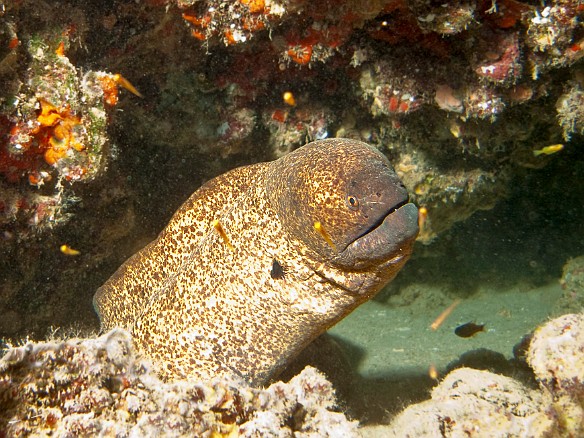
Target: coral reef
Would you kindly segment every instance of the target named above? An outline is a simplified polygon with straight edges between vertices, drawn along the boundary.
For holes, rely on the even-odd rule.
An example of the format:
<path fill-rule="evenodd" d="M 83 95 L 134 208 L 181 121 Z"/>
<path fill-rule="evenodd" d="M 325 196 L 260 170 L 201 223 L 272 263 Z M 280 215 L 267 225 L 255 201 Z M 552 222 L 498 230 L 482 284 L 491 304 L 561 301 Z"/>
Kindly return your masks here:
<path fill-rule="evenodd" d="M 98 338 L 34 343 L 10 349 L 0 361 L 0 436 L 51 435 L 55 436 L 92 435 L 133 436 L 194 436 L 291 437 L 356 436 L 357 423 L 347 420 L 344 414 L 335 410 L 336 402 L 331 384 L 315 368 L 307 368 L 287 383 L 277 382 L 265 389 L 250 388 L 241 382 L 222 380 L 207 382 L 186 382 L 164 383 L 159 380 L 145 361 L 135 355 L 129 333 L 116 329 Z"/>
<path fill-rule="evenodd" d="M 539 387 L 488 371 L 459 368 L 448 374 L 433 390 L 431 399 L 407 408 L 387 425 L 367 425 L 357 431 L 357 423 L 349 420 L 338 409 L 331 384 L 314 368 L 307 367 L 287 383 L 277 382 L 264 389 L 250 387 L 241 381 L 217 378 L 207 382 L 179 381 L 164 383 L 159 380 L 150 364 L 135 354 L 129 333 L 116 329 L 97 338 L 58 340 L 10 348 L 0 361 L 0 433 L 7 436 L 88 434 L 202 436 L 296 436 L 300 437 L 343 436 L 417 436 L 581 436 L 584 431 L 583 382 L 584 358 L 584 314 L 568 314 L 547 322 L 528 337 L 525 354 L 517 350 L 518 358 L 525 357 L 535 376 Z"/>
<path fill-rule="evenodd" d="M 561 0 L 546 6 L 512 0 L 493 2 L 450 2 L 436 6 L 423 1 L 379 0 L 365 7 L 354 1 L 220 1 L 166 0 L 137 5 L 117 0 L 99 20 L 88 20 L 92 6 L 59 9 L 67 14 L 56 31 L 48 16 L 44 27 L 32 29 L 26 18 L 44 10 L 30 1 L 8 6 L 1 31 L 9 49 L 4 49 L 2 74 L 8 80 L 0 121 L 11 134 L 4 138 L 1 171 L 9 181 L 24 177 L 36 186 L 50 181 L 89 179 L 98 174 L 107 160 L 104 106 L 117 103 L 116 75 L 90 72 L 81 78 L 82 64 L 73 65 L 66 54 L 73 47 L 76 59 L 85 60 L 72 45 L 89 45 L 111 70 L 141 57 L 142 82 L 151 99 L 148 106 L 136 107 L 120 121 L 136 130 L 128 141 L 149 138 L 174 149 L 179 156 L 197 151 L 225 158 L 254 152 L 254 145 L 265 141 L 254 159 L 279 156 L 311 140 L 342 134 L 373 142 L 391 155 L 397 165 L 417 166 L 408 186 L 420 204 L 427 205 L 430 217 L 421 241 L 428 241 L 477 210 L 492 207 L 505 193 L 515 168 L 541 166 L 544 159 L 534 160 L 530 151 L 582 132 L 579 75 L 567 81 L 560 69 L 573 68 L 584 52 L 578 20 L 584 10 L 577 1 Z M 559 123 L 543 118 L 541 109 L 555 99 Z M 438 192 L 464 190 L 464 196 L 448 196 L 438 203 L 433 192 L 418 187 L 422 183 Z M 96 27 L 114 36 L 110 42 L 94 41 L 88 36 Z M 291 107 L 280 100 L 283 92 L 294 92 L 296 103 Z M 28 64 L 11 72 L 9 66 L 26 57 Z M 517 113 L 530 114 L 517 126 Z M 169 56 L 162 62 L 155 60 L 161 52 Z M 36 205 L 34 199 L 24 199 L 23 205 Z M 17 206 L 9 205 L 3 211 L 13 211 Z M 55 195 L 55 205 L 64 203 Z M 339 109 L 338 101 L 348 103 Z"/>
<path fill-rule="evenodd" d="M 122 178 L 115 176 L 106 185 L 103 178 L 116 152 L 109 133 L 121 86 L 133 93 L 140 94 L 123 76 L 92 68 L 79 61 L 88 48 L 84 44 L 88 29 L 86 15 L 80 8 L 60 3 L 50 7 L 44 2 L 20 2 L 3 2 L 0 9 L 0 81 L 3 85 L 0 94 L 0 240 L 2 244 L 0 266 L 3 286 L 0 290 L 0 313 L 13 316 L 2 320 L 0 327 L 3 336 L 11 336 L 38 330 L 45 332 L 52 325 L 69 324 L 78 297 L 76 285 L 93 274 L 74 272 L 83 260 L 93 267 L 103 263 L 103 250 L 113 243 L 106 236 L 113 235 L 100 229 L 109 223 L 115 228 L 115 219 L 132 216 L 131 207 L 122 212 L 111 203 L 129 197 Z M 100 215 L 101 223 L 84 224 L 80 214 L 84 202 L 95 208 L 108 207 L 111 213 Z M 49 294 L 56 277 L 72 286 L 70 296 Z M 81 235 L 92 239 L 91 250 L 80 256 Z M 59 301 L 68 308 L 59 309 Z M 106 237 L 97 241 L 95 236 Z M 76 234 L 72 239 L 67 233 Z"/>
<path fill-rule="evenodd" d="M 32 28 L 31 23 L 21 21 L 9 15 L 1 25 L 0 33 L 9 38 L 8 50 L 4 55 L 0 76 L 9 84 L 0 97 L 0 176 L 0 229 L 5 231 L 4 238 L 19 240 L 67 222 L 70 216 L 67 212 L 67 206 L 76 200 L 70 188 L 75 182 L 92 180 L 103 174 L 108 158 L 108 108 L 117 103 L 118 85 L 133 88 L 121 75 L 95 71 L 85 71 L 72 63 L 67 53 L 83 32 L 84 22 L 69 12 L 70 24 L 50 25 Z"/>
<path fill-rule="evenodd" d="M 389 426 L 375 426 L 363 428 L 363 437 L 384 435 L 388 437 L 473 436 L 505 437 L 512 436 L 581 436 L 584 431 L 583 381 L 584 359 L 584 314 L 568 314 L 548 322 L 539 328 L 530 336 L 526 357 L 540 387 L 533 389 L 517 380 L 490 372 L 464 368 L 457 369 L 448 374 L 433 390 L 430 400 L 410 406 L 392 420 Z"/>
<path fill-rule="evenodd" d="M 402 175 L 418 203 L 427 207 L 430 216 L 420 240 L 426 243 L 479 209 L 489 209 L 508 192 L 508 186 L 517 167 L 538 167 L 546 164 L 543 159 L 535 160 L 531 150 L 557 142 L 575 132 L 580 132 L 578 92 L 563 90 L 561 68 L 572 68 L 582 55 L 578 19 L 583 10 L 577 1 L 559 1 L 545 7 L 528 2 L 449 2 L 438 5 L 417 1 L 386 0 L 369 3 L 366 9 L 352 1 L 332 2 L 244 1 L 228 4 L 212 0 L 200 1 L 166 1 L 171 21 L 180 15 L 194 38 L 192 48 L 208 50 L 204 80 L 231 102 L 231 114 L 244 107 L 256 124 L 245 141 L 262 136 L 262 128 L 267 128 L 270 134 L 266 141 L 272 156 L 280 156 L 308 141 L 329 136 L 349 136 L 374 143 L 390 154 L 397 166 L 410 169 L 410 177 Z M 558 122 L 543 118 L 540 108 L 557 99 Z M 293 108 L 281 101 L 281 94 L 292 91 L 297 98 Z M 244 150 L 224 144 L 223 156 Z M 337 111 L 339 100 L 348 103 Z M 523 112 L 531 117 L 516 117 Z"/>

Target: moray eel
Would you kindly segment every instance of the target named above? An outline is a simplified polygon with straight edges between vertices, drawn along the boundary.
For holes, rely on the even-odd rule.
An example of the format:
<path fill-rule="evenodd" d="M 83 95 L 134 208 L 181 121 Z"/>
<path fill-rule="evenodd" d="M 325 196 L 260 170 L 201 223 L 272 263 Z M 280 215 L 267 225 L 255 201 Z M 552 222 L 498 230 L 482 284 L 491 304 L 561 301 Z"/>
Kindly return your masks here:
<path fill-rule="evenodd" d="M 189 378 L 206 379 L 216 376 L 240 376 L 253 385 L 267 384 L 310 342 L 375 294 L 395 276 L 410 256 L 418 230 L 418 212 L 387 159 L 378 151 L 365 143 L 346 139 L 329 139 L 310 143 L 275 161 L 237 168 L 207 182 L 182 205 L 156 240 L 128 259 L 96 293 L 93 301 L 104 331 L 118 326 L 130 330 L 138 348 L 157 363 L 162 377 L 168 380 Z"/>

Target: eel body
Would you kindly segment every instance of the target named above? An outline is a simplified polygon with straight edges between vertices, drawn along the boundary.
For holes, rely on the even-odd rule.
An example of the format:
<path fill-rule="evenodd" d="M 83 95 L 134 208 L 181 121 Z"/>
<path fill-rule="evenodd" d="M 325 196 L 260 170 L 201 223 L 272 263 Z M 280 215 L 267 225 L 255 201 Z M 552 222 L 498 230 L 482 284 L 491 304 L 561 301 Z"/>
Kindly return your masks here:
<path fill-rule="evenodd" d="M 380 152 L 364 143 L 345 139 L 330 139 L 310 143 L 275 161 L 237 168 L 207 182 L 182 205 L 156 240 L 128 259 L 96 293 L 93 301 L 104 331 L 118 326 L 130 330 L 138 348 L 158 364 L 160 373 L 166 379 L 196 378 L 205 379 L 220 375 L 241 376 L 254 386 L 264 384 L 274 377 L 311 341 L 375 294 L 394 277 L 407 260 L 418 232 L 418 212 L 388 161 Z"/>

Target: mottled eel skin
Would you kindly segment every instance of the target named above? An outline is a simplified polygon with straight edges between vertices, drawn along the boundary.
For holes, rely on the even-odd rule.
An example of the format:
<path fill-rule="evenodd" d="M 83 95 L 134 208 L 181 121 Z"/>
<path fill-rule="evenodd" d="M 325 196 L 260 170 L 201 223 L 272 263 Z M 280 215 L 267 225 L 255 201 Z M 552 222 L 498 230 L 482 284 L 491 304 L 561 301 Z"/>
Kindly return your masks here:
<path fill-rule="evenodd" d="M 218 375 L 239 375 L 254 385 L 262 385 L 275 377 L 290 360 L 314 339 L 376 293 L 394 277 L 409 257 L 418 231 L 417 208 L 408 201 L 408 194 L 386 158 L 375 149 L 362 142 L 344 139 L 329 139 L 311 143 L 275 161 L 237 168 L 207 182 L 183 204 L 157 239 L 126 261 L 96 293 L 94 303 L 104 331 L 119 326 L 130 330 L 139 349 L 158 362 L 163 378 L 208 378 Z M 212 224 L 218 220 L 225 236 Z M 320 233 L 314 223 L 321 223 Z"/>

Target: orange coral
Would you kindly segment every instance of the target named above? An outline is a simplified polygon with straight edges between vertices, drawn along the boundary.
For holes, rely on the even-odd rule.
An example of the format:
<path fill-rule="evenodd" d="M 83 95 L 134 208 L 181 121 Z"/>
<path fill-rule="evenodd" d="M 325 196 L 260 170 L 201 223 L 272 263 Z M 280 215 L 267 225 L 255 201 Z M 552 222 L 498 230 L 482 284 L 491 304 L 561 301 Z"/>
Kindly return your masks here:
<path fill-rule="evenodd" d="M 199 40 L 203 41 L 207 38 L 206 31 L 211 20 L 211 16 L 208 14 L 200 17 L 188 12 L 182 13 L 182 18 L 186 21 L 190 23 L 196 27 L 193 29 L 191 31 L 192 36 Z"/>
<path fill-rule="evenodd" d="M 227 44 L 231 45 L 236 43 L 237 42 L 232 31 L 229 30 L 225 32 L 225 38 L 227 42 Z"/>
<path fill-rule="evenodd" d="M 60 160 L 68 155 L 68 152 L 72 149 L 79 152 L 84 150 L 85 146 L 79 140 L 79 132 L 83 129 L 81 118 L 73 113 L 68 105 L 56 107 L 46 100 L 39 100 L 40 110 L 34 123 L 23 121 L 16 122 L 4 121 L 10 128 L 5 130 L 10 134 L 6 143 L 0 145 L 0 171 L 9 182 L 17 182 L 23 177 L 27 177 L 31 185 L 39 186 L 51 178 L 48 172 L 42 171 L 43 163 L 53 166 Z"/>
<path fill-rule="evenodd" d="M 185 12 L 185 13 L 182 14 L 182 18 L 185 20 L 198 27 L 205 28 L 206 28 L 211 20 L 211 18 L 208 14 L 202 17 L 198 17 Z"/>
<path fill-rule="evenodd" d="M 116 105 L 118 101 L 118 85 L 114 79 L 114 78 L 109 75 L 104 75 L 99 78 L 100 84 L 103 92 L 104 98 L 104 102 L 109 105 L 112 106 Z"/>
<path fill-rule="evenodd" d="M 206 35 L 205 34 L 201 32 L 196 30 L 192 30 L 191 33 L 192 36 L 197 39 L 202 41 L 206 39 Z"/>
<path fill-rule="evenodd" d="M 240 2 L 248 7 L 250 12 L 254 14 L 264 13 L 265 9 L 265 1 L 263 0 L 240 0 Z"/>
<path fill-rule="evenodd" d="M 39 144 L 45 148 L 44 159 L 48 164 L 53 165 L 62 158 L 66 156 L 68 149 L 73 148 L 78 151 L 84 150 L 85 146 L 78 141 L 74 133 L 75 127 L 81 124 L 81 118 L 72 114 L 68 105 L 58 108 L 44 100 L 40 100 L 41 112 L 36 119 L 40 125 L 31 132 L 40 136 L 40 140 L 45 140 L 44 144 Z"/>
<path fill-rule="evenodd" d="M 290 48 L 287 52 L 288 56 L 295 62 L 301 65 L 305 65 L 309 63 L 312 57 L 312 45 L 297 45 Z"/>
<path fill-rule="evenodd" d="M 62 40 L 55 51 L 55 53 L 57 56 L 64 57 L 65 55 L 65 45 L 63 41 Z"/>
<path fill-rule="evenodd" d="M 243 29 L 248 31 L 253 32 L 261 30 L 265 28 L 265 23 L 259 19 L 255 17 L 242 17 L 242 27 Z"/>

